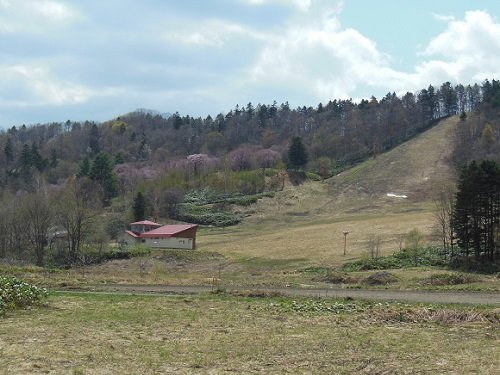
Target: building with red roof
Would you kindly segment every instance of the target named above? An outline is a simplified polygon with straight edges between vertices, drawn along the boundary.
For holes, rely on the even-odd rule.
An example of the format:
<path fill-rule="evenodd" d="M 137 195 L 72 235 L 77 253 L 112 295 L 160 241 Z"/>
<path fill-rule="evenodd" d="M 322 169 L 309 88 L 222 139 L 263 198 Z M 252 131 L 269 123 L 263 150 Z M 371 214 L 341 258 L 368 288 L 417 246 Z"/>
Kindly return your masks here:
<path fill-rule="evenodd" d="M 136 244 L 143 244 L 148 247 L 155 248 L 193 249 L 195 249 L 196 243 L 196 233 L 198 226 L 197 224 L 187 224 L 165 225 L 160 224 L 147 220 L 131 223 L 128 230 L 126 230 L 122 239 L 126 243 L 131 245 Z"/>

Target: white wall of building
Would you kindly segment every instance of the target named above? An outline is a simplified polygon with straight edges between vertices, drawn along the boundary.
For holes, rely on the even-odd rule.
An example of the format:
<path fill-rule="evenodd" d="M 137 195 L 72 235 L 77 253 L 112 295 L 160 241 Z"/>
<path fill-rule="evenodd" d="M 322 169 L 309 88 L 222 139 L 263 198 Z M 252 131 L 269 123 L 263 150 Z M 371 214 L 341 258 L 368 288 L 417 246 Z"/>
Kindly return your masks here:
<path fill-rule="evenodd" d="M 145 246 L 153 248 L 165 248 L 186 249 L 193 249 L 193 239 L 189 238 L 172 237 L 170 238 L 146 238 L 143 243 Z"/>

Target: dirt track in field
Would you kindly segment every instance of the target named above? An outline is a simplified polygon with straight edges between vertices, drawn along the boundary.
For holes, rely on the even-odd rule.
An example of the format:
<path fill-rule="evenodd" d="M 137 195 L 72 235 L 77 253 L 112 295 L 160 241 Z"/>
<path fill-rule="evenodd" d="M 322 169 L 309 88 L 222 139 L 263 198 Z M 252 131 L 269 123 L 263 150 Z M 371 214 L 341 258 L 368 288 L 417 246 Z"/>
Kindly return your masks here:
<path fill-rule="evenodd" d="M 423 291 L 356 289 L 328 288 L 320 288 L 316 289 L 308 288 L 258 287 L 248 287 L 242 286 L 225 288 L 227 292 L 236 291 L 243 291 L 277 293 L 289 296 L 322 297 L 329 297 L 393 301 L 433 303 L 455 304 L 475 304 L 500 305 L 500 292 L 493 292 Z M 168 295 L 177 294 L 198 294 L 211 292 L 215 288 L 208 286 L 186 286 L 152 285 L 102 284 L 89 287 L 86 291 L 109 293 L 152 294 Z"/>

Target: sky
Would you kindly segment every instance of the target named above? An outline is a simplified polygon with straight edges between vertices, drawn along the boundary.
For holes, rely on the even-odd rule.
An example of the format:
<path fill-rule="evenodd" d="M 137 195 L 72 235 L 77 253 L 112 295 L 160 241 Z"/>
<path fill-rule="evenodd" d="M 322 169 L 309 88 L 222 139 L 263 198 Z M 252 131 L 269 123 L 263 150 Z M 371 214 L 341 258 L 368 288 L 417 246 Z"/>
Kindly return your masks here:
<path fill-rule="evenodd" d="M 500 0 L 186 0 L 0 0 L 0 128 L 40 123 L 89 120 L 106 121 L 139 108 L 203 117 L 227 112 L 239 105 L 289 101 L 290 107 L 313 106 L 335 99 L 382 97 L 389 92 L 416 92 L 430 84 L 438 86 L 444 82 L 470 84 L 500 77 Z"/>

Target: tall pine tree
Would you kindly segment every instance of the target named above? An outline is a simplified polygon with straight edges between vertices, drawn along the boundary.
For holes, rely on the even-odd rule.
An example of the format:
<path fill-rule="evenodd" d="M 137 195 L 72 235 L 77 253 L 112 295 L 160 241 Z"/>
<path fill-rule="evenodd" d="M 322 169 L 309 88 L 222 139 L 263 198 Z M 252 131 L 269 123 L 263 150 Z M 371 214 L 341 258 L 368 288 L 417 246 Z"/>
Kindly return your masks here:
<path fill-rule="evenodd" d="M 301 137 L 295 136 L 297 137 L 292 138 L 292 142 L 290 146 L 288 151 L 289 167 L 291 169 L 299 169 L 303 167 L 307 164 L 308 159 L 308 155 L 304 145 L 302 141 Z"/>
<path fill-rule="evenodd" d="M 476 261 L 493 261 L 499 257 L 499 245 L 500 207 L 500 169 L 495 161 L 485 160 L 479 164 L 474 161 L 462 169 L 459 180 L 458 189 L 452 219 L 452 228 L 463 255 L 468 262 L 472 254 Z"/>
<path fill-rule="evenodd" d="M 138 192 L 134 200 L 133 206 L 133 210 L 134 220 L 136 221 L 140 221 L 145 220 L 146 205 L 146 201 L 144 196 L 142 192 Z"/>
<path fill-rule="evenodd" d="M 7 137 L 6 142 L 4 147 L 4 151 L 7 163 L 11 163 L 14 159 L 14 155 L 12 141 L 10 137 Z"/>
<path fill-rule="evenodd" d="M 117 195 L 117 178 L 113 170 L 114 164 L 111 158 L 108 153 L 103 152 L 99 152 L 96 156 L 94 160 L 90 169 L 89 174 L 90 179 L 97 182 L 102 187 L 104 194 L 104 203 L 105 205 L 109 204 L 110 199 Z"/>

